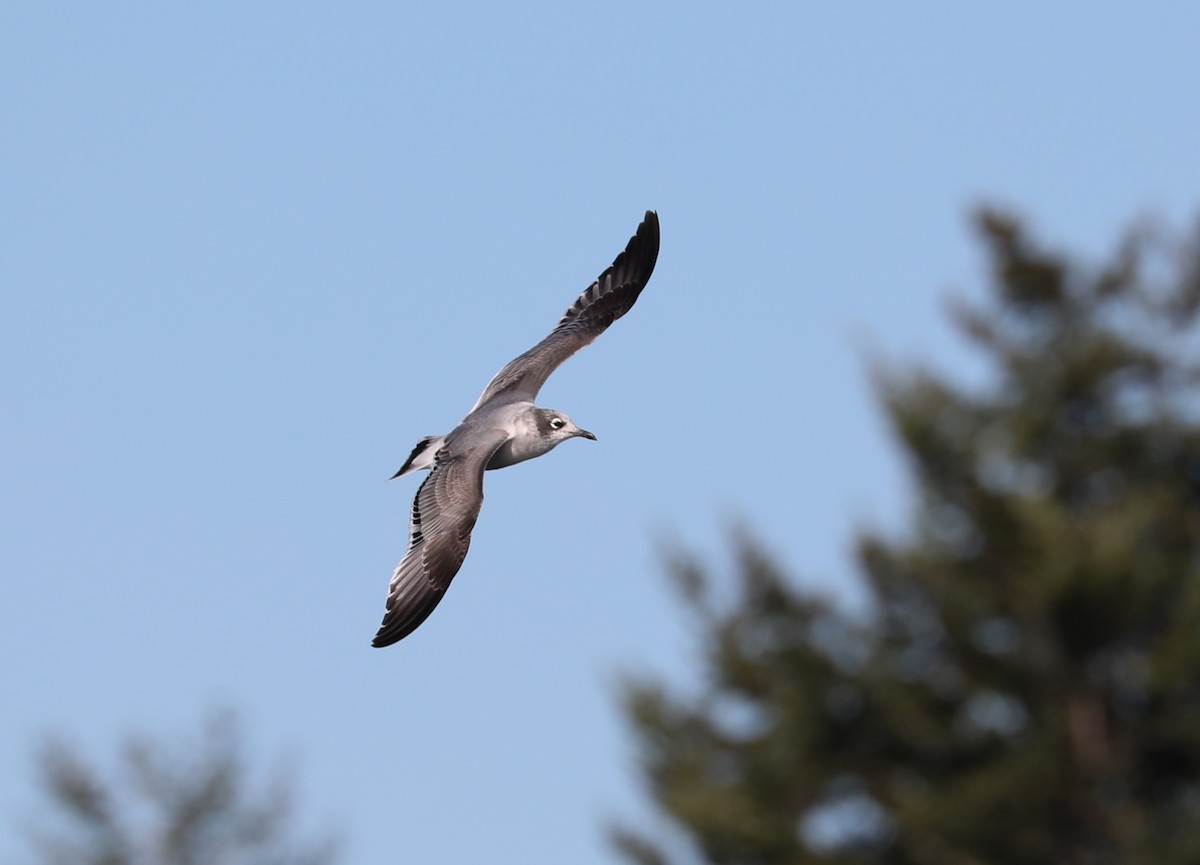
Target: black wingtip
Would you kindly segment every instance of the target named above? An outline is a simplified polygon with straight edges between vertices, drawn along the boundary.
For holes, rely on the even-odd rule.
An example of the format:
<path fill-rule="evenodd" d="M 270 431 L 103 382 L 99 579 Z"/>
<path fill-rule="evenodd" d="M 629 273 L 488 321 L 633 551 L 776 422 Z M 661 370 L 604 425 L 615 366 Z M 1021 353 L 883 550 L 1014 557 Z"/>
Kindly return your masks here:
<path fill-rule="evenodd" d="M 621 282 L 634 283 L 643 286 L 647 283 L 656 265 L 660 246 L 660 229 L 658 216 L 655 210 L 647 210 L 634 236 L 630 238 L 625 250 L 614 262 L 611 271 L 618 275 Z"/>
<path fill-rule="evenodd" d="M 656 260 L 660 243 L 660 227 L 657 212 L 653 210 L 647 210 L 634 238 L 641 243 L 646 243 L 649 249 L 653 249 L 653 258 Z"/>
<path fill-rule="evenodd" d="M 436 600 L 432 605 L 405 620 L 396 620 L 389 622 L 386 617 L 371 643 L 372 648 L 384 648 L 396 644 L 416 630 L 427 618 L 437 604 Z"/>
<path fill-rule="evenodd" d="M 394 644 L 398 642 L 414 630 L 416 626 L 402 627 L 395 621 L 388 622 L 386 615 L 384 621 L 379 628 L 371 643 L 372 648 L 383 648 Z M 423 616 L 416 624 L 424 620 Z"/>

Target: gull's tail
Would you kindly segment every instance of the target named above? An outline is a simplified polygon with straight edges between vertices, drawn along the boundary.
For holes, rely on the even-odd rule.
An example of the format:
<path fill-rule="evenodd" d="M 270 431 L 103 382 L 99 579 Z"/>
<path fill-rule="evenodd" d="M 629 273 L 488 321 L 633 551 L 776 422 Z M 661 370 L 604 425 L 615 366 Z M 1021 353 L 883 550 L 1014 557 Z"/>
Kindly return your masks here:
<path fill-rule="evenodd" d="M 419 470 L 424 470 L 433 468 L 435 455 L 444 443 L 444 436 L 426 436 L 418 442 L 401 468 L 393 475 L 391 480 Z"/>

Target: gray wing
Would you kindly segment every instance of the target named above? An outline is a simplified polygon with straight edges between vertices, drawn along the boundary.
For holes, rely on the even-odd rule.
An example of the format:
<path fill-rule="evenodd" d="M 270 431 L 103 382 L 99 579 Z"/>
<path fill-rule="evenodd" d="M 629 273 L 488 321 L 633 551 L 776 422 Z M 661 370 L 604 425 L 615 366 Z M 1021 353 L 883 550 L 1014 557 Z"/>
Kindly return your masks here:
<path fill-rule="evenodd" d="M 636 233 L 610 267 L 577 298 L 551 333 L 539 343 L 506 365 L 489 383 L 472 411 L 498 397 L 506 396 L 533 401 L 541 387 L 556 368 L 572 355 L 593 341 L 616 320 L 630 310 L 652 274 L 658 256 L 660 241 L 659 222 L 655 212 L 648 210 Z"/>
<path fill-rule="evenodd" d="M 409 548 L 392 575 L 383 622 L 372 643 L 376 648 L 391 645 L 411 633 L 427 618 L 442 598 L 449 584 L 460 568 L 468 551 L 471 533 L 483 502 L 483 476 L 486 465 L 499 447 L 510 437 L 501 428 L 470 431 L 470 447 L 450 441 L 436 453 L 434 467 L 419 488 L 412 505 Z"/>

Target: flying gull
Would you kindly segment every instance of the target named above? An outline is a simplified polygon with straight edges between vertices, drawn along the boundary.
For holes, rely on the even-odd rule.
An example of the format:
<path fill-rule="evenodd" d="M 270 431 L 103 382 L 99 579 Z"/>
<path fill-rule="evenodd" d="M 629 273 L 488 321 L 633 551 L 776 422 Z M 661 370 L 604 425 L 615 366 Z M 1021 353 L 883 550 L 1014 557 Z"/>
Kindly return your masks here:
<path fill-rule="evenodd" d="M 579 437 L 595 440 L 595 435 L 579 427 L 563 412 L 534 406 L 534 399 L 550 375 L 567 359 L 593 341 L 617 319 L 630 310 L 652 274 L 659 251 L 659 225 L 656 213 L 649 210 L 622 254 L 573 302 L 550 335 L 500 369 L 462 422 L 445 436 L 429 436 L 420 440 L 394 478 L 425 469 L 432 470 L 416 492 L 411 511 L 408 549 L 391 578 L 383 622 L 371 645 L 384 648 L 412 633 L 433 611 L 463 563 L 483 499 L 483 471 L 502 468 L 543 455 L 568 438 Z"/>

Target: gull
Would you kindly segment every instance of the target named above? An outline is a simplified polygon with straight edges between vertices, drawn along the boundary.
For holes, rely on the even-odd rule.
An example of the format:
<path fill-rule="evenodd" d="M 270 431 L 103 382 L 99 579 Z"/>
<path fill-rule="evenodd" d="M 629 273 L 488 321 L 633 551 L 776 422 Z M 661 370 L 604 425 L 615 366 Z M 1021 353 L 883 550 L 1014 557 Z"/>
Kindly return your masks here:
<path fill-rule="evenodd" d="M 563 362 L 589 344 L 632 307 L 653 272 L 660 247 L 658 214 L 648 210 L 634 235 L 609 267 L 577 298 L 548 336 L 504 366 L 492 379 L 466 417 L 446 435 L 422 437 L 393 478 L 421 470 L 431 470 L 417 491 L 411 510 L 408 549 L 392 575 L 382 624 L 371 645 L 379 647 L 389 646 L 413 632 L 434 610 L 463 563 L 483 500 L 484 470 L 507 467 L 545 454 L 564 441 L 576 437 L 597 440 L 595 435 L 577 425 L 566 413 L 533 404 L 542 385 Z"/>

